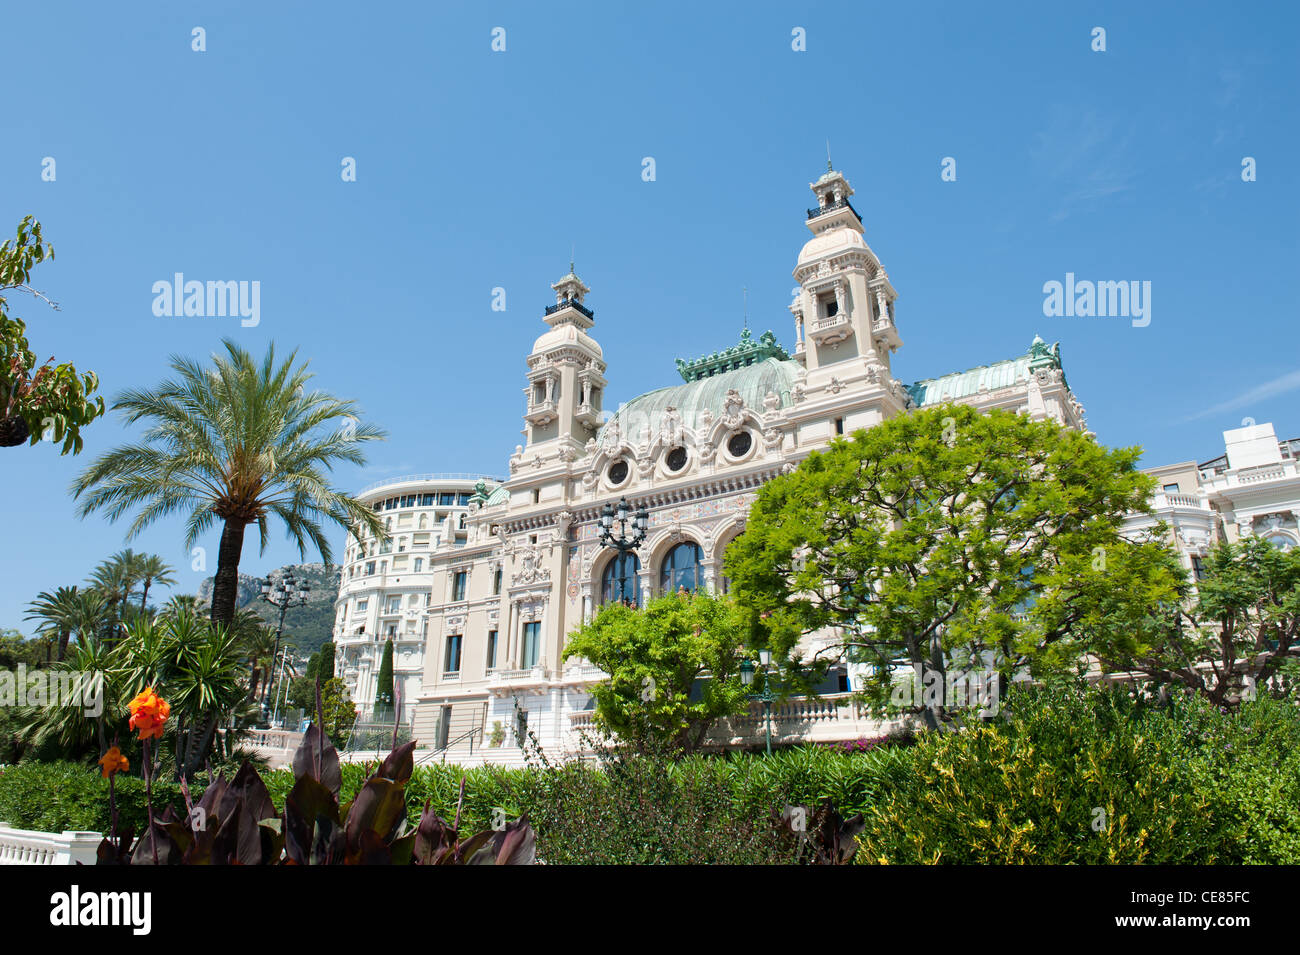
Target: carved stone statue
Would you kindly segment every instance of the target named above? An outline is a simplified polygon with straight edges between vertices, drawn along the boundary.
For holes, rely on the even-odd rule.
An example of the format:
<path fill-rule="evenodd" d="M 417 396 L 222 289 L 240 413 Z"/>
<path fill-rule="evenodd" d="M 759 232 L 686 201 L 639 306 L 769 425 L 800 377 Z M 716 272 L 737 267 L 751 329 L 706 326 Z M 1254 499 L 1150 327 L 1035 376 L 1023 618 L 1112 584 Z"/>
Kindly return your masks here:
<path fill-rule="evenodd" d="M 662 412 L 660 420 L 659 442 L 669 448 L 680 444 L 683 438 L 683 427 L 681 415 L 677 408 L 669 406 Z"/>
<path fill-rule="evenodd" d="M 736 389 L 729 389 L 724 402 L 724 412 L 722 420 L 729 430 L 739 427 L 743 421 L 743 413 L 745 406 L 744 399 Z"/>

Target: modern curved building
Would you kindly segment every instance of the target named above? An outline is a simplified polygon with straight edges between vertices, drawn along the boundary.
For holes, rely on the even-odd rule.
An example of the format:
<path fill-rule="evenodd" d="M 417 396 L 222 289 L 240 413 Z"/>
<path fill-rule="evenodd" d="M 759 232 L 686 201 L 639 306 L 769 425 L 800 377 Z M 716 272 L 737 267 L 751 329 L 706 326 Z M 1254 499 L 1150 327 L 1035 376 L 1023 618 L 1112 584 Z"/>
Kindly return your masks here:
<path fill-rule="evenodd" d="M 384 641 L 394 641 L 394 691 L 409 723 L 422 685 L 428 609 L 431 601 L 435 554 L 463 547 L 468 537 L 469 500 L 480 476 L 466 474 L 427 474 L 396 478 L 370 485 L 357 498 L 376 508 L 391 536 L 386 543 L 350 536 L 346 544 L 333 633 L 336 646 L 336 673 L 345 681 L 353 700 L 364 714 L 373 713 Z"/>
<path fill-rule="evenodd" d="M 788 352 L 770 331 L 755 338 L 746 327 L 736 344 L 693 360 L 677 360 L 676 381 L 605 412 L 608 364 L 593 334 L 595 314 L 586 301 L 591 289 L 571 270 L 552 286 L 556 300 L 543 311 L 546 329 L 525 359 L 524 443 L 516 447 L 504 481 L 389 483 L 367 492 L 366 500 L 393 507 L 396 554 L 428 562 L 384 570 L 372 548 L 352 540 L 339 609 L 340 664 L 356 681 L 358 702 L 366 703 L 363 675 L 378 667 L 378 639 L 395 633 L 404 685 L 415 702 L 413 730 L 424 746 L 451 750 L 458 760 L 518 761 L 520 740 L 533 733 L 551 754 L 570 752 L 593 714 L 589 687 L 604 675 L 579 662 L 561 662 L 566 636 L 610 599 L 640 601 L 671 590 L 727 590 L 721 557 L 742 529 L 758 488 L 841 435 L 943 400 L 1019 411 L 1083 430 L 1085 417 L 1064 376 L 1058 347 L 1036 339 L 1024 355 L 907 385 L 893 376 L 890 358 L 902 344 L 896 322 L 896 292 L 879 258 L 867 244 L 846 177 L 831 169 L 810 185 L 818 203 L 805 218 L 812 237 L 798 254 L 793 275 L 800 288 L 791 305 L 794 345 Z M 880 727 L 825 699 L 783 704 L 776 732 L 786 738 L 853 739 Z M 601 509 L 622 499 L 649 512 L 646 540 L 626 557 L 598 542 Z M 458 504 L 441 511 L 399 502 L 456 492 Z M 847 690 L 848 673 L 827 691 Z M 422 679 L 412 668 L 423 658 Z M 416 525 L 428 513 L 429 528 Z"/>

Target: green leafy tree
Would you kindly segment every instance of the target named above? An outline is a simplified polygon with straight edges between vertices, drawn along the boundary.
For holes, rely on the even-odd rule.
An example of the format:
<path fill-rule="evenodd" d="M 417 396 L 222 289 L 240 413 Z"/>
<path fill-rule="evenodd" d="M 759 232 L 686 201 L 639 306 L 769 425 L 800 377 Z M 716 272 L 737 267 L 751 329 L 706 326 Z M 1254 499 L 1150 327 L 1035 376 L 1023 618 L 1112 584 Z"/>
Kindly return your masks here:
<path fill-rule="evenodd" d="M 994 668 L 1002 681 L 1021 669 L 1051 670 L 1075 663 L 1082 649 L 1076 629 L 1083 611 L 1048 598 L 1065 587 L 1117 542 L 1126 513 L 1148 510 L 1152 479 L 1135 470 L 1140 449 L 1106 449 L 1089 436 L 1048 421 L 997 410 L 984 414 L 965 406 L 945 405 L 898 416 L 812 453 L 793 474 L 776 477 L 761 489 L 743 534 L 727 549 L 725 569 L 756 633 L 781 660 L 804 634 L 830 628 L 842 636 L 831 653 L 872 666 L 866 696 L 879 712 L 889 709 L 894 695 L 893 672 L 901 663 L 924 675 L 927 684 L 948 687 L 950 663 L 965 672 Z M 932 728 L 949 721 L 943 691 L 912 702 Z"/>
<path fill-rule="evenodd" d="M 321 704 L 322 726 L 336 745 L 345 746 L 350 732 L 356 720 L 357 712 L 344 681 L 338 677 L 321 683 Z"/>
<path fill-rule="evenodd" d="M 394 644 L 391 638 L 385 642 L 377 678 L 377 685 L 375 699 L 375 705 L 376 709 L 387 707 L 391 708 L 394 704 L 395 692 L 393 665 Z"/>
<path fill-rule="evenodd" d="M 41 667 L 49 663 L 53 648 L 51 639 L 29 639 L 17 630 L 9 628 L 0 629 L 0 669 L 11 670 L 20 663 L 29 668 Z"/>
<path fill-rule="evenodd" d="M 1300 642 L 1300 550 L 1282 551 L 1260 537 L 1247 536 L 1235 543 L 1223 542 L 1211 548 L 1202 562 L 1203 574 L 1193 592 L 1176 554 L 1159 541 L 1139 541 L 1111 550 L 1104 570 L 1082 578 L 1078 587 L 1090 590 L 1085 604 L 1095 609 L 1088 621 L 1093 648 L 1107 670 L 1142 673 L 1165 686 L 1181 686 L 1197 691 L 1215 705 L 1233 708 L 1260 692 L 1294 662 Z M 1152 602 L 1149 596 L 1158 589 L 1162 599 Z"/>
<path fill-rule="evenodd" d="M 32 294 L 58 310 L 58 306 L 28 284 L 34 266 L 54 255 L 52 246 L 42 240 L 41 225 L 28 215 L 19 223 L 16 238 L 0 244 L 0 447 L 14 447 L 28 440 L 35 445 L 47 432 L 51 440 L 62 445 L 61 454 L 79 453 L 82 448 L 81 429 L 105 413 L 103 398 L 94 394 L 98 389 L 98 378 L 92 373 L 79 374 L 71 363 L 52 365 L 53 357 L 40 365 L 27 339 L 25 322 L 8 314 L 6 291 L 14 290 Z"/>
<path fill-rule="evenodd" d="M 307 387 L 313 378 L 306 363 L 296 364 L 296 353 L 278 362 L 273 344 L 260 362 L 231 340 L 224 341 L 225 353 L 214 355 L 209 366 L 178 356 L 170 361 L 176 376 L 151 389 L 123 392 L 113 403 L 129 424 L 146 423 L 141 441 L 116 448 L 97 459 L 73 484 L 74 496 L 82 500 L 81 517 L 102 511 L 113 521 L 134 510 L 128 539 L 164 516 L 185 514 L 187 550 L 218 521 L 222 527 L 210 617 L 216 625 L 230 626 L 236 607 L 239 565 L 246 527 L 256 525 L 264 552 L 272 519 L 280 521 L 304 558 L 309 542 L 328 565 L 332 552 L 322 519 L 348 530 L 363 529 L 380 538 L 386 533 L 374 509 L 330 486 L 328 473 L 340 463 L 365 464 L 362 444 L 384 437 L 380 428 L 359 422 L 355 404 Z"/>
<path fill-rule="evenodd" d="M 747 705 L 746 691 L 738 677 L 742 645 L 748 633 L 742 613 L 727 597 L 714 595 L 672 593 L 653 600 L 643 609 L 610 602 L 592 620 L 570 636 L 563 658 L 583 658 L 610 675 L 592 688 L 598 724 L 624 742 L 638 748 L 697 750 L 716 720 L 744 711 Z"/>

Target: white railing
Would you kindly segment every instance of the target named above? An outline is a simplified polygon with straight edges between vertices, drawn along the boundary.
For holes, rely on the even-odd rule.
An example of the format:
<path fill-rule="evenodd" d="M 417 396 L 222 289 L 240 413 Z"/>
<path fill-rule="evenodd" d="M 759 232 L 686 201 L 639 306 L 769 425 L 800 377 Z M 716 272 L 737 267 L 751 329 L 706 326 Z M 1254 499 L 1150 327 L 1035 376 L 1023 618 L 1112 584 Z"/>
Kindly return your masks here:
<path fill-rule="evenodd" d="M 531 668 L 521 669 L 504 669 L 492 671 L 489 685 L 544 683 L 550 678 L 550 673 L 547 667 L 539 665 Z"/>
<path fill-rule="evenodd" d="M 97 858 L 97 850 L 103 838 L 102 833 L 86 831 L 65 831 L 60 834 L 14 829 L 0 823 L 0 865 L 74 865 L 78 863 L 93 865 Z"/>
<path fill-rule="evenodd" d="M 1153 506 L 1157 509 L 1172 507 L 1179 507 L 1192 508 L 1208 512 L 1210 508 L 1207 500 L 1195 496 L 1166 492 L 1155 492 Z"/>
<path fill-rule="evenodd" d="M 504 479 L 484 474 L 471 472 L 444 472 L 434 473 L 413 474 L 376 481 L 357 492 L 358 496 L 383 487 L 415 482 L 430 483 L 445 481 L 474 481 L 483 480 L 498 484 L 504 483 Z"/>
<path fill-rule="evenodd" d="M 304 734 L 295 730 L 279 729 L 255 729 L 248 733 L 243 742 L 250 747 L 266 749 L 276 749 L 296 751 L 302 741 Z"/>

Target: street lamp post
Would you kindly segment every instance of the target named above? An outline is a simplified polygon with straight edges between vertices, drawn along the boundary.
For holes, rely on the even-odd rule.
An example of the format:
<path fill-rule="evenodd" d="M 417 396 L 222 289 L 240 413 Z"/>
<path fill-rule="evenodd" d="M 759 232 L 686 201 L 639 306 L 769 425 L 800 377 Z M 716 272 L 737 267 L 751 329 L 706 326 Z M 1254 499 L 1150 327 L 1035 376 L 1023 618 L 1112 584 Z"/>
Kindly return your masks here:
<path fill-rule="evenodd" d="M 288 664 L 288 660 L 292 647 L 286 646 L 281 654 L 280 671 L 280 677 L 277 687 L 275 699 L 275 703 L 272 720 L 274 726 L 278 721 L 278 713 L 281 700 L 282 692 L 287 710 L 287 688 L 284 683 L 284 672 Z"/>
<path fill-rule="evenodd" d="M 621 497 L 617 505 L 605 504 L 601 510 L 599 540 L 601 544 L 614 548 L 619 552 L 620 558 L 627 553 L 636 550 L 645 539 L 648 531 L 648 512 L 644 506 L 638 507 L 631 517 L 632 533 L 628 534 L 629 513 L 630 507 L 625 497 Z M 620 601 L 626 603 L 626 577 L 619 576 Z M 612 528 L 616 520 L 619 526 L 619 531 L 616 536 Z"/>
<path fill-rule="evenodd" d="M 304 580 L 300 582 L 291 567 L 285 566 L 276 581 L 269 577 L 262 583 L 260 599 L 279 609 L 274 652 L 272 657 L 273 665 L 279 654 L 281 638 L 284 626 L 285 615 L 291 607 L 302 606 L 307 603 L 310 584 Z M 263 705 L 265 705 L 266 689 L 263 691 Z"/>
<path fill-rule="evenodd" d="M 763 688 L 760 694 L 748 694 L 749 699 L 759 700 L 763 703 L 766 740 L 766 753 L 769 757 L 772 753 L 771 738 L 772 734 L 771 711 L 775 698 L 771 691 L 769 678 L 771 659 L 771 651 L 767 649 L 759 649 L 760 666 L 763 672 Z M 741 662 L 740 673 L 742 684 L 747 687 L 752 686 L 755 678 L 755 667 L 752 661 L 747 658 Z"/>

